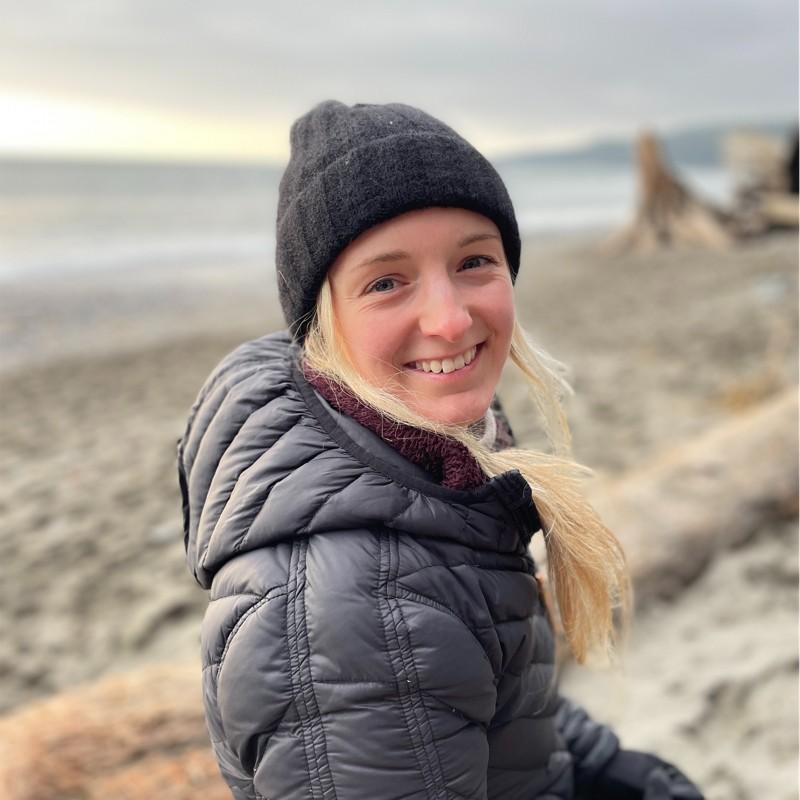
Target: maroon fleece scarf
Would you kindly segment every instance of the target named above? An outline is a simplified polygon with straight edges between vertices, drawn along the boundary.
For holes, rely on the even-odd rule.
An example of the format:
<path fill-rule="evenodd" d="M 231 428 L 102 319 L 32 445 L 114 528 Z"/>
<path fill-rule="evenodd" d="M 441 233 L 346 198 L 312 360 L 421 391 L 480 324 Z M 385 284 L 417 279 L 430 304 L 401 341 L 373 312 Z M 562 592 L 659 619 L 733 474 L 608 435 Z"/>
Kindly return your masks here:
<path fill-rule="evenodd" d="M 375 433 L 408 460 L 424 469 L 436 482 L 446 487 L 458 489 L 471 489 L 486 483 L 487 478 L 476 460 L 462 444 L 449 438 L 407 425 L 390 421 L 365 404 L 345 388 L 304 366 L 304 374 L 309 383 L 319 392 L 329 404 Z"/>

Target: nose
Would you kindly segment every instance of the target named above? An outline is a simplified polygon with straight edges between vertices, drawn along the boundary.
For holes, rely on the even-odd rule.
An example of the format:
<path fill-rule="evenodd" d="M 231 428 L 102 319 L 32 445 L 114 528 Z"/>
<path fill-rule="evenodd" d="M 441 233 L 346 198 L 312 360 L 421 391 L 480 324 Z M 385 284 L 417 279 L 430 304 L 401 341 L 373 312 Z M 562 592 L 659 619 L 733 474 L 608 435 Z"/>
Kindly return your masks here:
<path fill-rule="evenodd" d="M 419 328 L 424 335 L 439 337 L 449 342 L 457 343 L 469 329 L 472 323 L 472 318 L 466 303 L 466 299 L 448 277 L 431 283 L 425 287 L 419 302 Z"/>

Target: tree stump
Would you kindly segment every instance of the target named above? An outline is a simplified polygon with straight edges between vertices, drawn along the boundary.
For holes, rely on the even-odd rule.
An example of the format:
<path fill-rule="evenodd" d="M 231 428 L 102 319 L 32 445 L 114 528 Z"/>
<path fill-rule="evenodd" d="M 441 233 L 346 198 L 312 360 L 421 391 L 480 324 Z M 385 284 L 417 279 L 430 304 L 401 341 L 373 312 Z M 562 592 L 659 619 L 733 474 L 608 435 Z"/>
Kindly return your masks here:
<path fill-rule="evenodd" d="M 673 246 L 687 246 L 723 249 L 731 244 L 733 237 L 728 228 L 726 215 L 708 203 L 700 200 L 683 184 L 669 168 L 656 138 L 652 133 L 646 132 L 639 136 L 636 147 L 639 181 L 639 203 L 633 221 L 609 240 L 604 249 L 611 253 L 638 252 L 649 252 Z"/>

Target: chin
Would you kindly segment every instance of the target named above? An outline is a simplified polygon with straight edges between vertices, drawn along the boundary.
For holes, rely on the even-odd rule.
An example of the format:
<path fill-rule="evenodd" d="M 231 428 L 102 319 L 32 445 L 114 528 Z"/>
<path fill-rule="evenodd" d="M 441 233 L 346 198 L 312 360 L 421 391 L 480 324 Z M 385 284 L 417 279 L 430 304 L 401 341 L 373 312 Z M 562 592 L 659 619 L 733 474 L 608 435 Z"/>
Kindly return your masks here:
<path fill-rule="evenodd" d="M 485 414 L 491 403 L 491 396 L 485 400 L 476 400 L 468 402 L 448 401 L 443 399 L 419 406 L 415 409 L 421 414 L 431 420 L 445 425 L 469 425 L 483 419 Z"/>

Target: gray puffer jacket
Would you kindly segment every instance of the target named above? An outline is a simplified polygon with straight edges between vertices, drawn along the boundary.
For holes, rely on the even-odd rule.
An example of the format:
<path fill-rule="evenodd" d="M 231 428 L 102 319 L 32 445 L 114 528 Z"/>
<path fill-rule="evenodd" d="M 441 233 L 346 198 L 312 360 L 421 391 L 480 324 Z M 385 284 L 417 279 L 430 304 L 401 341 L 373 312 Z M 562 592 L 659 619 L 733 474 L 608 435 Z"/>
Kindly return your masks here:
<path fill-rule="evenodd" d="M 221 362 L 199 393 L 178 451 L 187 556 L 192 573 L 211 596 L 201 629 L 206 720 L 221 770 L 236 798 L 281 800 L 486 799 L 574 798 L 576 778 L 599 770 L 618 750 L 616 737 L 554 691 L 554 642 L 527 547 L 539 524 L 529 487 L 518 472 L 509 472 L 472 491 L 443 488 L 368 430 L 331 408 L 305 380 L 297 364 L 299 351 L 284 332 L 243 344 Z"/>

